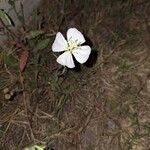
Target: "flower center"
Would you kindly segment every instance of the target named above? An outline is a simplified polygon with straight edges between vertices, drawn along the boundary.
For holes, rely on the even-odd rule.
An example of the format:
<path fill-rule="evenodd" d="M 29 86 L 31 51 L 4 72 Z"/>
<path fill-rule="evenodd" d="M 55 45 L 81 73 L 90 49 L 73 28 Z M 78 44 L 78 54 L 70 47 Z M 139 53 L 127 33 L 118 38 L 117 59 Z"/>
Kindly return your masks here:
<path fill-rule="evenodd" d="M 78 47 L 79 47 L 78 42 L 76 41 L 70 41 L 72 40 L 68 41 L 68 45 L 67 50 L 71 52 Z"/>

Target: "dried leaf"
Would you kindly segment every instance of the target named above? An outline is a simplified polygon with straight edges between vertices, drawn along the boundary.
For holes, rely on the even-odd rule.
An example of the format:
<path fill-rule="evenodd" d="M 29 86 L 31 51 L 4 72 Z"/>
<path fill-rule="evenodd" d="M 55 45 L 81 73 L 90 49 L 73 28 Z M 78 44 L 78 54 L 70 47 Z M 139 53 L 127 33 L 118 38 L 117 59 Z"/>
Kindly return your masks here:
<path fill-rule="evenodd" d="M 27 64 L 29 56 L 29 52 L 26 50 L 25 50 L 21 52 L 19 62 L 19 68 L 21 72 L 23 72 Z"/>

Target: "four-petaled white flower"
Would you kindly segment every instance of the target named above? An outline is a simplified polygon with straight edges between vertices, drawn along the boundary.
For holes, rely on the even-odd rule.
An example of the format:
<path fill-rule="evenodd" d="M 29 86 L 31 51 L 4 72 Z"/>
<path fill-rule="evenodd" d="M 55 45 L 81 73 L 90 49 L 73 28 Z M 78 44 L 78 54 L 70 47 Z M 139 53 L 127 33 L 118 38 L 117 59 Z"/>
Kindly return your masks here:
<path fill-rule="evenodd" d="M 73 59 L 73 55 L 77 61 L 82 64 L 86 62 L 88 59 L 91 52 L 91 50 L 90 46 L 84 45 L 85 46 L 81 46 L 85 41 L 85 39 L 82 33 L 75 28 L 69 28 L 67 32 L 67 41 L 59 31 L 56 35 L 56 37 L 52 46 L 52 51 L 55 52 L 63 52 L 64 50 L 64 53 L 60 55 L 57 59 L 57 62 L 60 64 L 69 68 L 74 68 L 75 66 Z"/>

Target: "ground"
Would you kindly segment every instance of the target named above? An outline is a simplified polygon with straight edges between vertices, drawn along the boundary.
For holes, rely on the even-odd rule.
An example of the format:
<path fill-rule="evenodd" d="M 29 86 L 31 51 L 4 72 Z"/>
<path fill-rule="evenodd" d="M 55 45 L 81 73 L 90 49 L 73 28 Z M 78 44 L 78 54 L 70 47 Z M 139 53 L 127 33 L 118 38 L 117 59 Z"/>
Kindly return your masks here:
<path fill-rule="evenodd" d="M 91 0 L 56 0 L 52 1 L 44 0 L 40 7 L 34 11 L 27 24 L 20 28 L 15 33 L 19 38 L 13 38 L 9 36 L 9 40 L 1 47 L 0 58 L 0 90 L 1 94 L 0 103 L 0 150 L 19 150 L 37 144 L 47 145 L 47 148 L 51 150 L 150 150 L 150 83 L 150 27 L 149 11 L 150 3 L 148 0 Z M 62 67 L 56 61 L 56 59 L 51 49 L 56 33 L 60 30 L 65 36 L 66 30 L 71 27 L 76 27 L 85 35 L 88 40 L 87 44 L 92 45 L 92 53 L 87 63 L 79 66 L 74 69 L 67 69 L 64 73 Z M 29 55 L 27 66 L 23 72 L 19 71 L 18 63 L 20 56 L 26 53 L 25 57 Z M 30 33 L 37 30 L 41 32 L 38 36 L 29 38 Z M 10 99 L 6 93 L 15 92 Z M 46 42 L 49 41 L 47 47 Z"/>

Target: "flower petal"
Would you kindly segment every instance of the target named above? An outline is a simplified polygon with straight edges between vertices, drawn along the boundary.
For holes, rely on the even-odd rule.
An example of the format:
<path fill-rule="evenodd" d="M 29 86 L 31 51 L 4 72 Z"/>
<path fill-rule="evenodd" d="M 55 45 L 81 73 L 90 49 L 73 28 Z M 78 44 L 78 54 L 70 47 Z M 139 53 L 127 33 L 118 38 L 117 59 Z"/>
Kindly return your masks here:
<path fill-rule="evenodd" d="M 91 48 L 88 46 L 81 46 L 79 47 L 72 52 L 75 58 L 78 62 L 82 64 L 86 62 L 88 59 L 91 52 Z"/>
<path fill-rule="evenodd" d="M 69 68 L 74 68 L 75 66 L 73 59 L 73 58 L 72 54 L 68 51 L 65 52 L 58 57 L 57 60 L 58 63 L 64 66 L 67 66 Z"/>
<path fill-rule="evenodd" d="M 67 46 L 67 42 L 63 36 L 59 31 L 56 35 L 56 37 L 52 46 L 52 51 L 55 52 L 61 52 L 65 50 Z"/>
<path fill-rule="evenodd" d="M 77 40 L 78 44 L 83 44 L 85 41 L 85 39 L 82 33 L 75 28 L 70 28 L 69 30 L 68 28 L 67 35 L 67 40 L 70 41 L 70 40 L 74 42 L 76 42 Z"/>

